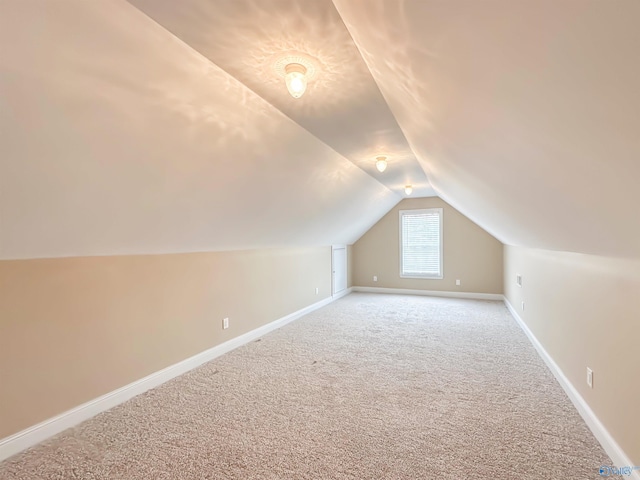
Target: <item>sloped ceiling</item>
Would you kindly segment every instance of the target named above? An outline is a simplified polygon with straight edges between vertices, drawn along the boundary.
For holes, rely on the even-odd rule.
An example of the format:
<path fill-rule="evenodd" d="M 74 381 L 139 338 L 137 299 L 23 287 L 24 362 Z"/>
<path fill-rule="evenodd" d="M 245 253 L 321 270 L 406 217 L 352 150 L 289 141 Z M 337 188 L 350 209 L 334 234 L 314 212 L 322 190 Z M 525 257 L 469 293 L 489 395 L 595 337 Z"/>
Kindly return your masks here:
<path fill-rule="evenodd" d="M 2 258 L 173 252 L 256 248 L 275 246 L 353 243 L 401 198 L 133 6 L 125 2 L 3 2 L 0 27 L 1 59 L 1 138 Z"/>
<path fill-rule="evenodd" d="M 640 3 L 635 0 L 531 1 L 329 0 L 141 0 L 102 2 L 69 1 L 61 2 L 0 0 L 0 258 L 173 252 L 352 243 L 402 198 L 402 186 L 414 183 L 417 197 L 438 194 L 505 243 L 558 250 L 640 258 L 640 190 L 634 186 L 640 175 L 640 65 Z M 318 74 L 301 100 L 290 98 L 272 65 L 281 55 L 300 52 L 317 61 Z M 389 169 L 381 175 L 372 160 L 378 154 L 390 155 Z"/>
<path fill-rule="evenodd" d="M 178 1 L 128 0 L 134 5 L 295 121 L 317 137 L 394 191 L 400 194 L 408 183 L 414 186 L 414 196 L 429 196 L 435 194 L 349 33 L 331 1 L 269 0 L 184 0 Z M 311 59 L 316 71 L 315 79 L 309 83 L 308 92 L 298 100 L 288 94 L 281 77 L 274 73 L 274 66 L 280 58 L 299 53 Z M 389 157 L 389 168 L 381 175 L 375 168 L 374 158 L 381 153 Z"/>
<path fill-rule="evenodd" d="M 640 175 L 640 2 L 633 0 L 598 1 L 535 0 L 369 1 L 334 0 L 339 11 L 412 148 L 436 190 L 445 199 L 505 243 L 539 248 L 640 258 L 640 189 L 637 185 Z"/>

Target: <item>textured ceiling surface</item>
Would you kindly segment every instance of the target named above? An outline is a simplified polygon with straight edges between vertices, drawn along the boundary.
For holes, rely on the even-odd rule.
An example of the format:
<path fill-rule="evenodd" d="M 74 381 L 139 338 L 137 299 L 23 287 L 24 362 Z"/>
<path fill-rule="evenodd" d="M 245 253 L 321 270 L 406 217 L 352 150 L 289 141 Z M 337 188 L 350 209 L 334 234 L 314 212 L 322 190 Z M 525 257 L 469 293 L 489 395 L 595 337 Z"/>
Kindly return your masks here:
<path fill-rule="evenodd" d="M 0 258 L 173 252 L 352 243 L 402 198 L 404 184 L 414 184 L 416 196 L 440 195 L 503 242 L 530 247 L 640 258 L 640 190 L 634 186 L 640 175 L 640 61 L 640 3 L 634 0 L 563 2 L 544 0 L 534 2 L 451 0 L 334 0 L 141 0 L 101 2 L 70 0 L 63 2 L 0 0 Z M 288 53 L 312 58 L 318 72 L 301 99 L 290 98 L 273 65 Z M 374 157 L 388 154 L 390 167 L 382 174 L 375 169 Z"/>

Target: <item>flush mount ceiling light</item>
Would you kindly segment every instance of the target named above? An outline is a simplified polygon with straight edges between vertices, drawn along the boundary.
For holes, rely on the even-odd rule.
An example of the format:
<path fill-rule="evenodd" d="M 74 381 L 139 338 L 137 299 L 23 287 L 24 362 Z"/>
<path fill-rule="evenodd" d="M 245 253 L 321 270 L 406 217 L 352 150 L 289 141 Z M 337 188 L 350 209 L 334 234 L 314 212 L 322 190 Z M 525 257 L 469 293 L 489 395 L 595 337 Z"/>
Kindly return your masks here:
<path fill-rule="evenodd" d="M 279 76 L 284 77 L 287 89 L 293 98 L 300 98 L 306 91 L 308 81 L 315 77 L 316 71 L 314 64 L 309 58 L 301 54 L 287 55 L 278 59 L 274 65 L 274 69 Z"/>
<path fill-rule="evenodd" d="M 290 63 L 285 68 L 286 73 L 285 78 L 286 85 L 289 92 L 294 98 L 300 98 L 306 90 L 307 84 L 307 80 L 306 76 L 307 70 L 304 66 L 296 63 Z"/>
<path fill-rule="evenodd" d="M 406 195 L 411 195 L 413 191 L 413 189 L 412 185 L 406 185 L 404 189 Z"/>
<path fill-rule="evenodd" d="M 376 167 L 379 172 L 384 172 L 387 167 L 387 157 L 385 156 L 380 156 L 376 157 Z"/>

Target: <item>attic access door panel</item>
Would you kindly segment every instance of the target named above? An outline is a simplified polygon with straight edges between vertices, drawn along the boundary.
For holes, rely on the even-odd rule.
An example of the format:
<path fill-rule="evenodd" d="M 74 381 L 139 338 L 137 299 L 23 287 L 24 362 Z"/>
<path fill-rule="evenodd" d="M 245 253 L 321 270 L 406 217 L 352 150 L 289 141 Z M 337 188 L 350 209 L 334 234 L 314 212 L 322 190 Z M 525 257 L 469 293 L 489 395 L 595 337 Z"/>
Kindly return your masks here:
<path fill-rule="evenodd" d="M 347 253 L 346 246 L 342 245 L 338 245 L 336 246 L 332 246 L 332 294 L 335 295 L 343 291 L 347 288 Z"/>

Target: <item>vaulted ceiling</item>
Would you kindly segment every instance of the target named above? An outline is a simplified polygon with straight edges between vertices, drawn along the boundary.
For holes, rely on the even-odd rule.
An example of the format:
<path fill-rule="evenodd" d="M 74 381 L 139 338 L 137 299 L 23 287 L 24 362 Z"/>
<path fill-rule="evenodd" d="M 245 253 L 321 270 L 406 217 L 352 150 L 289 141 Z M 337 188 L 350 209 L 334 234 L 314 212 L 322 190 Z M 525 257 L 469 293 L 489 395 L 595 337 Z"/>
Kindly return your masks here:
<path fill-rule="evenodd" d="M 640 178 L 640 28 L 640 3 L 634 0 L 532 1 L 330 0 L 115 0 L 107 2 L 0 1 L 0 258 L 176 252 L 353 243 L 404 196 L 403 185 L 414 184 L 414 196 L 439 195 L 504 242 L 531 247 L 640 258 L 640 194 L 634 183 Z M 287 54 L 301 54 L 313 60 L 317 72 L 302 99 L 291 98 L 273 65 Z M 374 157 L 387 154 L 390 167 L 382 174 L 375 169 Z"/>

